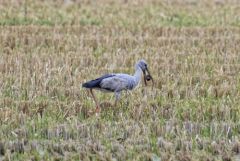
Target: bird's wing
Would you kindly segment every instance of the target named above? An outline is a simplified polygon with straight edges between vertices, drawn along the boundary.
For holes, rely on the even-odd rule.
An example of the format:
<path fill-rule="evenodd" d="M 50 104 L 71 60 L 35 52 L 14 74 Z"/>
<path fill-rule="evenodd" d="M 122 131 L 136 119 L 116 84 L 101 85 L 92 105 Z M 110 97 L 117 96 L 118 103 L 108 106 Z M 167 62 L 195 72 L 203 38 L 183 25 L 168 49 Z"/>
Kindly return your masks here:
<path fill-rule="evenodd" d="M 87 82 L 83 84 L 82 83 L 82 87 L 89 88 L 100 88 L 100 85 L 101 81 L 107 78 L 115 76 L 114 74 L 108 74 L 104 75 L 98 78 Z"/>
<path fill-rule="evenodd" d="M 117 76 L 113 76 L 113 77 L 106 78 L 102 80 L 100 84 L 101 88 L 108 90 L 119 92 L 118 91 L 124 90 L 128 88 L 128 81 L 125 79 Z"/>

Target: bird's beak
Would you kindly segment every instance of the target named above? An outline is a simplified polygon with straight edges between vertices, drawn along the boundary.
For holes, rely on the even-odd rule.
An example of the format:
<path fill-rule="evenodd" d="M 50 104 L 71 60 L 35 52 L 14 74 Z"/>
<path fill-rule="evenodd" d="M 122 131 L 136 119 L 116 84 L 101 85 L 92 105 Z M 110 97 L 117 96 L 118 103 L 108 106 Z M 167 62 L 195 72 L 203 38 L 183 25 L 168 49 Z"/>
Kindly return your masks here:
<path fill-rule="evenodd" d="M 143 71 L 144 77 L 144 82 L 146 87 L 147 85 L 147 81 L 151 80 L 152 82 L 152 86 L 153 88 L 154 82 L 153 77 L 151 75 L 147 67 L 146 70 Z M 146 72 L 147 72 L 147 73 L 146 74 Z"/>

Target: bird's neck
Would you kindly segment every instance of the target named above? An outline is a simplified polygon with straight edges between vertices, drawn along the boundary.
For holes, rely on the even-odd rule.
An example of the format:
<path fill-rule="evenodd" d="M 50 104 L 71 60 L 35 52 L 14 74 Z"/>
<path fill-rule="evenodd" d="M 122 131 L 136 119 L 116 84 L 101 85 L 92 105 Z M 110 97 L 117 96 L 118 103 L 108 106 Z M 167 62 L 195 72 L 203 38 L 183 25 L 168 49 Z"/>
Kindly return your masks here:
<path fill-rule="evenodd" d="M 142 71 L 140 67 L 136 67 L 134 76 L 136 84 L 138 84 L 140 82 L 142 75 Z"/>

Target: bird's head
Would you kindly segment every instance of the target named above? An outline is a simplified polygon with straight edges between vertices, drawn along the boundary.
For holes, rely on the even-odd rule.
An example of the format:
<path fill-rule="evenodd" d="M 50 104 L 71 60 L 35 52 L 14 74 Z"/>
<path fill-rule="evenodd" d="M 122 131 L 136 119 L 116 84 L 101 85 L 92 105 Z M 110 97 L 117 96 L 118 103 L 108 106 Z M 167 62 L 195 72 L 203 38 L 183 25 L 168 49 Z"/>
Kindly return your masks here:
<path fill-rule="evenodd" d="M 141 68 L 143 72 L 147 70 L 147 65 L 146 61 L 142 59 L 143 60 L 139 60 L 136 65 Z"/>
<path fill-rule="evenodd" d="M 147 85 L 147 81 L 153 80 L 152 81 L 153 85 L 154 84 L 153 79 L 149 71 L 148 66 L 145 60 L 141 59 L 143 60 L 139 60 L 136 65 L 138 67 L 140 67 L 143 72 L 144 76 L 144 81 L 145 85 Z"/>

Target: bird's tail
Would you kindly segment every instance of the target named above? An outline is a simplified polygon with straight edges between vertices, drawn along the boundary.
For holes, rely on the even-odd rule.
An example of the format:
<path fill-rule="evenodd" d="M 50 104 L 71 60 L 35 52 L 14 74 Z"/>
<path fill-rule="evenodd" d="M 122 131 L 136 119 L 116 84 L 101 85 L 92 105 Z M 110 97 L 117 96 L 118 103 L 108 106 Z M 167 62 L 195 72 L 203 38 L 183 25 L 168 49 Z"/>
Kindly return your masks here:
<path fill-rule="evenodd" d="M 83 83 L 82 86 L 82 87 L 87 88 L 92 88 L 92 84 L 89 82 L 85 82 L 87 83 Z"/>
<path fill-rule="evenodd" d="M 97 79 L 96 80 L 92 80 L 82 84 L 82 87 L 87 88 L 99 88 L 100 86 L 100 84 L 101 80 Z"/>

